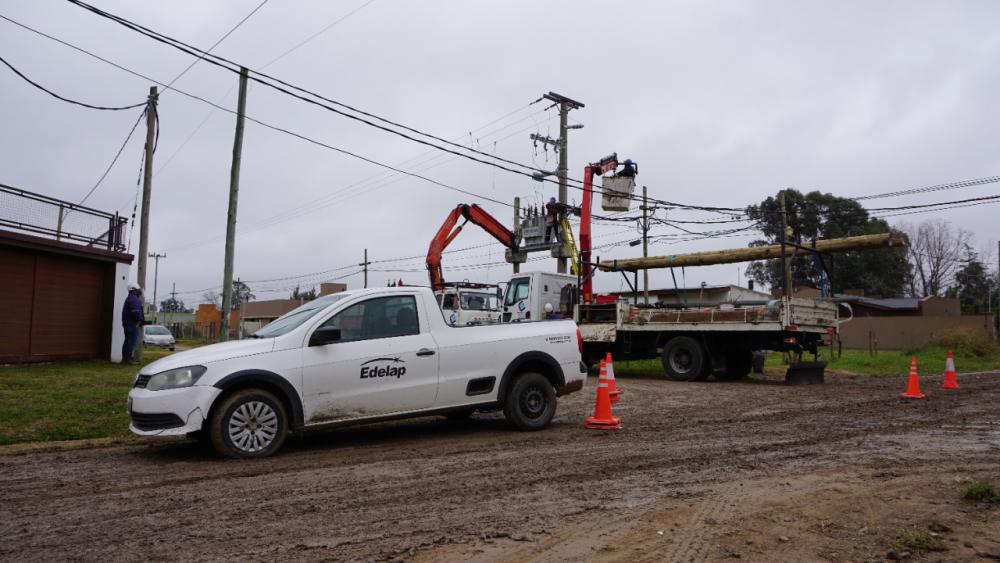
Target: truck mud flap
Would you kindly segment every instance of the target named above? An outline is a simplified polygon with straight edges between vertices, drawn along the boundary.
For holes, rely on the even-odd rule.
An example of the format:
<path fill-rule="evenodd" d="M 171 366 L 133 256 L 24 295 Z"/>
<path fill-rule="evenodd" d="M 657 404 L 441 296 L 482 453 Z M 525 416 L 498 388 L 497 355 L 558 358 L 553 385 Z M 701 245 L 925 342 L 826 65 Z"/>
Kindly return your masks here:
<path fill-rule="evenodd" d="M 825 362 L 798 362 L 790 365 L 786 372 L 785 381 L 785 385 L 799 385 L 820 384 L 824 383 Z"/>

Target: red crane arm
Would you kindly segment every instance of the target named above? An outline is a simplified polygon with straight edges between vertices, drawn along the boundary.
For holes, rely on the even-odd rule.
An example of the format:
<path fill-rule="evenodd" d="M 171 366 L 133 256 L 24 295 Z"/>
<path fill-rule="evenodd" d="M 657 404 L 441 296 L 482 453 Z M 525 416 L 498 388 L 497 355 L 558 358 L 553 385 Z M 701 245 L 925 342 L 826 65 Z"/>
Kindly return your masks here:
<path fill-rule="evenodd" d="M 584 176 L 584 186 L 583 199 L 581 207 L 580 240 L 582 291 L 582 303 L 589 304 L 592 300 L 592 281 L 590 261 L 591 255 L 591 221 L 593 186 L 593 179 L 595 174 L 600 175 L 616 169 L 618 165 L 616 153 L 585 167 Z"/>
<path fill-rule="evenodd" d="M 439 290 L 445 288 L 441 262 L 442 254 L 447 247 L 463 229 L 465 223 L 455 227 L 460 217 L 481 227 L 507 248 L 517 251 L 516 235 L 491 215 L 477 205 L 461 204 L 451 211 L 431 241 L 426 259 L 426 263 L 429 274 L 432 289 Z"/>

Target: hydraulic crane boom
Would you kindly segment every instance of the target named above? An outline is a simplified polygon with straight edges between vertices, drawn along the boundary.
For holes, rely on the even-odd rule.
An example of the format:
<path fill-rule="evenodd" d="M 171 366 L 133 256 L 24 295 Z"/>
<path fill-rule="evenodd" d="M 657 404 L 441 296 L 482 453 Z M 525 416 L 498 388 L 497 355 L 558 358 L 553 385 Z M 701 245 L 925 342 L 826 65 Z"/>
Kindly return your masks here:
<path fill-rule="evenodd" d="M 462 230 L 465 224 L 470 221 L 482 228 L 507 248 L 513 251 L 517 251 L 518 241 L 516 235 L 491 215 L 477 205 L 461 204 L 452 210 L 430 243 L 426 261 L 432 289 L 436 291 L 445 287 L 441 264 L 442 254 L 447 247 Z M 460 217 L 466 219 L 461 225 L 455 227 Z"/>
<path fill-rule="evenodd" d="M 583 200 L 581 206 L 580 241 L 580 255 L 582 266 L 581 270 L 582 284 L 582 302 L 586 304 L 592 302 L 593 293 L 592 289 L 593 285 L 590 260 L 591 256 L 591 218 L 593 187 L 593 179 L 595 175 L 601 175 L 607 172 L 615 170 L 618 166 L 617 155 L 613 154 L 596 163 L 592 163 L 585 167 L 584 176 Z"/>

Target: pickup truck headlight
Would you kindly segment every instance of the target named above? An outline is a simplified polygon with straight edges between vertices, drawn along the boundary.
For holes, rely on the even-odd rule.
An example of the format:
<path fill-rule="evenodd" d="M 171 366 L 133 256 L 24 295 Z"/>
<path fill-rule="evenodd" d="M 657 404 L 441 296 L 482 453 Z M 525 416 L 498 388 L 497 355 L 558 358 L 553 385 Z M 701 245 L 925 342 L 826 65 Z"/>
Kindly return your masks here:
<path fill-rule="evenodd" d="M 190 387 L 204 374 L 207 368 L 199 365 L 174 369 L 159 373 L 152 376 L 146 385 L 146 389 L 152 391 Z"/>

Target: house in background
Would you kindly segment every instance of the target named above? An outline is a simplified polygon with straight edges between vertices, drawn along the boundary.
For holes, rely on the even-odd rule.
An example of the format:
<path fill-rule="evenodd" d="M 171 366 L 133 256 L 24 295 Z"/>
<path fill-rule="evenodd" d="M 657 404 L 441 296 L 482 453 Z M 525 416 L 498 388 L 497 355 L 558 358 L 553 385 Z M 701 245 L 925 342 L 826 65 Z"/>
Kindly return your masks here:
<path fill-rule="evenodd" d="M 875 295 L 866 295 L 864 291 L 851 289 L 836 295 L 836 300 L 842 304 L 839 314 L 842 321 L 839 332 L 843 347 L 848 348 L 903 350 L 917 348 L 955 331 L 968 331 L 979 333 L 988 338 L 996 338 L 992 315 L 962 315 L 958 299 L 933 296 L 918 298 L 885 298 Z M 803 298 L 820 298 L 819 289 L 797 286 L 793 296 Z"/>
<path fill-rule="evenodd" d="M 120 311 L 127 294 L 128 275 L 133 256 L 127 253 L 125 234 L 127 218 L 9 186 L 0 185 L 0 272 L 0 363 L 16 363 L 97 358 L 120 361 L 124 335 L 121 326 Z"/>
<path fill-rule="evenodd" d="M 296 299 L 278 299 L 274 300 L 251 301 L 244 304 L 242 312 L 242 319 L 240 323 L 242 334 L 251 334 L 279 317 L 303 304 L 304 300 Z M 346 284 L 340 283 L 321 283 L 318 297 L 346 291 Z"/>
<path fill-rule="evenodd" d="M 221 332 L 221 310 L 213 303 L 204 303 L 199 305 L 194 314 L 194 337 L 199 338 L 213 340 L 217 339 Z M 229 326 L 230 340 L 238 337 L 239 310 L 231 310 L 229 318 Z"/>

